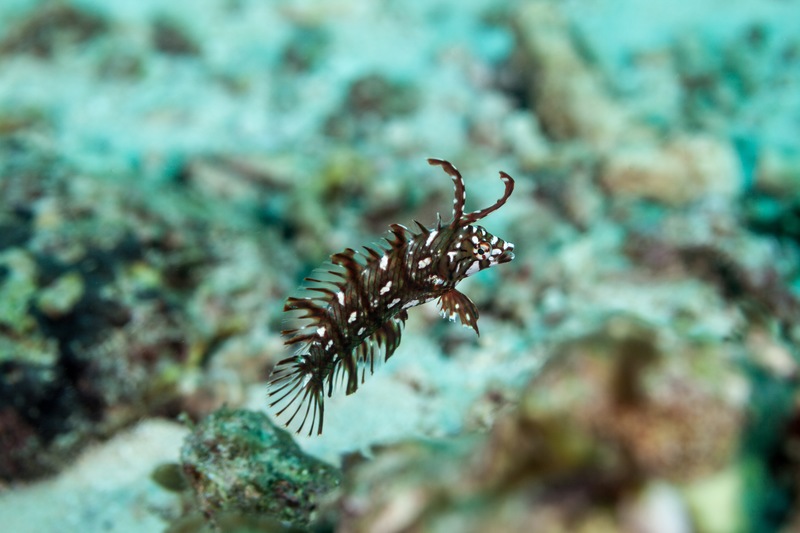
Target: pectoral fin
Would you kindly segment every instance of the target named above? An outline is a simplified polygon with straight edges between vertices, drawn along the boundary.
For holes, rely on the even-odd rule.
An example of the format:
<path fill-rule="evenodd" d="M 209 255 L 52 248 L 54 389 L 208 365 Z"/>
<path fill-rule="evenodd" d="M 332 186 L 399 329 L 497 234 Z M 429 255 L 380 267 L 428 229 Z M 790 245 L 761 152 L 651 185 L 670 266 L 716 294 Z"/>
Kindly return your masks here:
<path fill-rule="evenodd" d="M 479 332 L 477 322 L 479 314 L 475 304 L 465 295 L 454 289 L 451 289 L 443 294 L 439 300 L 440 312 L 444 318 L 449 318 L 452 322 L 457 315 L 463 325 L 473 328 L 479 336 Z"/>

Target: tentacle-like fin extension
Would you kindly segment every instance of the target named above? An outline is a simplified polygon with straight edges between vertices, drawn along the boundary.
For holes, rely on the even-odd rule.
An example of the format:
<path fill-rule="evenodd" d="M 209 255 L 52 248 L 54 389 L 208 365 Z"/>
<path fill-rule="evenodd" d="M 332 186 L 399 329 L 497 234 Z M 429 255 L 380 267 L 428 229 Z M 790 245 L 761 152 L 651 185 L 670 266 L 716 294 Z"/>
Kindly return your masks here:
<path fill-rule="evenodd" d="M 451 225 L 455 227 L 465 226 L 483 218 L 503 206 L 512 193 L 514 188 L 514 181 L 512 177 L 503 171 L 500 172 L 500 176 L 504 183 L 505 189 L 503 196 L 493 205 L 487 208 L 464 215 L 464 207 L 466 199 L 466 191 L 462 176 L 455 166 L 445 160 L 433 158 L 426 159 L 430 165 L 437 166 L 441 166 L 453 179 L 455 190 L 453 205 L 453 221 Z"/>
<path fill-rule="evenodd" d="M 443 294 L 439 300 L 440 312 L 444 318 L 447 318 L 453 321 L 457 315 L 464 326 L 473 328 L 478 336 L 479 333 L 477 321 L 479 316 L 477 308 L 475 305 L 467 296 L 455 289 L 451 289 Z"/>
<path fill-rule="evenodd" d="M 470 213 L 464 217 L 460 223 L 461 226 L 470 224 L 485 217 L 491 213 L 502 207 L 513 192 L 515 182 L 511 176 L 500 170 L 500 177 L 505 186 L 505 190 L 503 196 L 493 205 L 487 208 Z"/>
<path fill-rule="evenodd" d="M 456 167 L 449 162 L 445 160 L 433 158 L 426 159 L 430 165 L 436 166 L 440 166 L 451 176 L 454 183 L 455 189 L 453 204 L 453 224 L 457 224 L 462 218 L 466 194 L 463 179 Z"/>

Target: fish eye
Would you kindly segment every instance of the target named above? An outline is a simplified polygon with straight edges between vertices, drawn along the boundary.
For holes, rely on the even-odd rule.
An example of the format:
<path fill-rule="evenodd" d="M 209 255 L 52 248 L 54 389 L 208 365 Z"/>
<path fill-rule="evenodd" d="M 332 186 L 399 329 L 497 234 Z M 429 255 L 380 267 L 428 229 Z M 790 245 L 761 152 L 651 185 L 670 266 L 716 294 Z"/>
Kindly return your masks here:
<path fill-rule="evenodd" d="M 482 255 L 488 254 L 490 252 L 491 246 L 486 242 L 481 242 L 478 247 L 478 253 Z"/>

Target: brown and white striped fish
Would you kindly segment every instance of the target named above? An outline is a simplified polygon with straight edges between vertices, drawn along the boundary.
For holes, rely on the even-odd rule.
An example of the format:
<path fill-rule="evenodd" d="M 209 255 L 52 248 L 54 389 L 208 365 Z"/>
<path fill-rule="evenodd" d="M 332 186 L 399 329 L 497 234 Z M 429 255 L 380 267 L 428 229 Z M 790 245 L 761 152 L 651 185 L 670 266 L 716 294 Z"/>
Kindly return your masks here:
<path fill-rule="evenodd" d="M 429 164 L 440 166 L 451 176 L 455 187 L 452 222 L 444 227 L 440 220 L 434 229 L 429 229 L 415 221 L 420 231 L 413 232 L 401 224 L 393 224 L 385 245 L 358 252 L 349 248 L 332 256 L 330 267 L 315 278 L 305 278 L 308 297 L 288 297 L 283 311 L 292 312 L 300 322 L 298 327 L 282 332 L 287 336 L 286 345 L 296 349 L 296 353 L 276 364 L 269 382 L 270 406 L 276 409 L 278 417 L 286 417 L 285 424 L 299 433 L 308 422 L 310 436 L 316 426 L 318 435 L 323 431 L 324 395 L 331 396 L 335 384 L 344 383 L 346 395 L 352 394 L 364 380 L 367 368 L 372 374 L 376 363 L 389 358 L 400 344 L 402 326 L 407 318 L 407 309 L 437 298 L 443 316 L 453 320 L 458 316 L 462 324 L 478 331 L 478 311 L 471 299 L 454 288 L 461 280 L 479 271 L 513 259 L 513 245 L 491 234 L 475 223 L 503 206 L 513 191 L 514 181 L 506 172 L 499 172 L 505 187 L 504 195 L 489 208 L 464 214 L 466 193 L 462 176 L 451 163 L 438 159 L 428 159 Z"/>

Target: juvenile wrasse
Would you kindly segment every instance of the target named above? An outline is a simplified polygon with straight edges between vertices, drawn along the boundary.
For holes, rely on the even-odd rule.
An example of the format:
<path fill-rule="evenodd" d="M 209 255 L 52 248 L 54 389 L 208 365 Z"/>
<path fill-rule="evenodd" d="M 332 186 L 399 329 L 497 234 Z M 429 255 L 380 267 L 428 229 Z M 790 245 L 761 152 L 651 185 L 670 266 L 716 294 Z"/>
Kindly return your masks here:
<path fill-rule="evenodd" d="M 478 311 L 473 301 L 454 288 L 461 280 L 481 270 L 513 260 L 514 245 L 491 234 L 475 223 L 503 206 L 513 191 L 515 181 L 505 172 L 499 172 L 505 187 L 504 195 L 488 208 L 464 214 L 466 192 L 462 176 L 449 161 L 430 158 L 429 164 L 442 167 L 454 182 L 453 221 L 444 227 L 440 218 L 435 228 L 429 229 L 415 221 L 419 231 L 414 232 L 399 224 L 390 225 L 391 234 L 381 246 L 358 252 L 350 248 L 331 256 L 331 265 L 314 278 L 305 278 L 305 290 L 309 296 L 288 298 L 283 311 L 297 315 L 301 322 L 297 328 L 285 330 L 286 345 L 296 350 L 295 354 L 278 362 L 273 370 L 269 384 L 270 407 L 275 408 L 279 418 L 286 416 L 285 425 L 301 432 L 309 421 L 309 436 L 316 425 L 318 435 L 323 431 L 324 395 L 331 396 L 335 384 L 344 383 L 346 394 L 353 394 L 365 378 L 367 369 L 372 373 L 377 362 L 390 358 L 400 343 L 402 327 L 408 316 L 407 309 L 437 298 L 441 314 L 451 320 L 458 317 L 463 325 L 473 328 L 478 334 Z"/>

